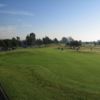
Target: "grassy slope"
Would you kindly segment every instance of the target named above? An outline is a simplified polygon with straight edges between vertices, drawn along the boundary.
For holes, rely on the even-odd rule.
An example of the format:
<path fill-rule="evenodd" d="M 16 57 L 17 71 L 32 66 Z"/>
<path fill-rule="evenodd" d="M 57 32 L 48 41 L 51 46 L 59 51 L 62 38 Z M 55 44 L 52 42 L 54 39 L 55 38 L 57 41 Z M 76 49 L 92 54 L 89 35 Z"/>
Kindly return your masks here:
<path fill-rule="evenodd" d="M 13 52 L 0 53 L 0 80 L 3 85 L 5 88 L 11 100 L 99 100 L 100 96 L 100 63 L 99 58 L 100 60 L 100 55 L 99 53 L 79 52 L 75 52 L 66 50 L 62 51 L 56 49 L 50 48 L 43 48 L 39 49 L 30 49 L 13 51 Z"/>

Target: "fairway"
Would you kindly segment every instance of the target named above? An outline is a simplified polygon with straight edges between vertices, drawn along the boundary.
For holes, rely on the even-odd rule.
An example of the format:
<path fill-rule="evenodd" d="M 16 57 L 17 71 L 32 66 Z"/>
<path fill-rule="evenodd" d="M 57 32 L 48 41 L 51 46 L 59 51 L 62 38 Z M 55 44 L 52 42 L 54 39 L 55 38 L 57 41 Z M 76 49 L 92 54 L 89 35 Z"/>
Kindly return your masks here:
<path fill-rule="evenodd" d="M 79 52 L 73 51 L 67 50 L 67 49 L 62 51 L 55 48 L 28 48 L 26 49 L 20 49 L 13 51 L 5 52 L 1 52 L 0 55 L 0 81 L 7 93 L 8 97 L 12 100 L 100 100 L 100 53 L 94 52 L 83 52 L 85 51 Z"/>

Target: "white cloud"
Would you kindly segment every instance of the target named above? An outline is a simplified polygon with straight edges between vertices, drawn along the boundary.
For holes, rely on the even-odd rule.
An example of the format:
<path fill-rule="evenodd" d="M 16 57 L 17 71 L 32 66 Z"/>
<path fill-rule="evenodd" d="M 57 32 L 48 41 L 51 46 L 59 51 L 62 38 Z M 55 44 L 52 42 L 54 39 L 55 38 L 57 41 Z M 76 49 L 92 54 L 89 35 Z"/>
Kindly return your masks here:
<path fill-rule="evenodd" d="M 34 16 L 34 14 L 29 12 L 23 11 L 8 11 L 0 10 L 0 14 L 4 14 L 15 15 L 28 16 Z"/>
<path fill-rule="evenodd" d="M 1 4 L 0 2 L 0 8 L 3 7 L 7 6 L 5 5 L 7 4 Z"/>

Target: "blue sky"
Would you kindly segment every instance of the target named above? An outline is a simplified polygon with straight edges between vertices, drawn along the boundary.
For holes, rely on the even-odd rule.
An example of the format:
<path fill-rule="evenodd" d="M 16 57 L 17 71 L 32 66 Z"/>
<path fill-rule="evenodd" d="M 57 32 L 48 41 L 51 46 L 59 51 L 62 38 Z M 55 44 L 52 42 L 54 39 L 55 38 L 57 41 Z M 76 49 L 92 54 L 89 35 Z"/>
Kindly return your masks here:
<path fill-rule="evenodd" d="M 99 40 L 100 38 L 100 0 L 0 0 L 0 38 L 10 38 L 17 35 L 21 37 L 21 39 L 25 39 L 25 36 L 31 32 L 37 33 L 36 34 L 37 38 L 41 38 L 45 36 L 49 36 L 51 38 L 58 37 L 56 38 L 60 39 L 64 36 L 69 37 L 67 36 L 72 36 L 74 39 L 86 41 L 90 41 Z"/>

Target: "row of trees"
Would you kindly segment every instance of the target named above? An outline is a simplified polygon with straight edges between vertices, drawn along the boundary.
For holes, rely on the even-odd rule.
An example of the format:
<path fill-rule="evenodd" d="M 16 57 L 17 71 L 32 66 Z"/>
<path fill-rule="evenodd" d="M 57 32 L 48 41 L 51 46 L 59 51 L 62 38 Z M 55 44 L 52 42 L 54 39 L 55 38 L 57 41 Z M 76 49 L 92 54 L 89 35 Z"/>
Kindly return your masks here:
<path fill-rule="evenodd" d="M 8 39 L 0 40 L 0 50 L 7 50 L 14 49 L 19 46 L 21 46 L 20 42 L 20 38 L 18 37 L 10 39 Z"/>
<path fill-rule="evenodd" d="M 27 35 L 25 40 L 20 40 L 20 37 L 12 38 L 13 39 L 8 39 L 0 40 L 0 50 L 9 50 L 14 49 L 18 47 L 30 47 L 38 45 L 37 46 L 45 45 L 53 43 L 55 44 L 62 43 L 66 45 L 68 45 L 72 48 L 73 48 L 81 46 L 81 41 L 76 41 L 71 37 L 67 37 L 69 38 L 64 37 L 59 41 L 57 38 L 51 39 L 47 36 L 41 39 L 36 39 L 36 37 L 35 33 L 29 33 L 31 34 Z"/>
<path fill-rule="evenodd" d="M 29 46 L 39 45 L 46 44 L 44 45 L 54 43 L 59 43 L 58 39 L 56 38 L 52 40 L 53 39 L 51 39 L 47 36 L 41 39 L 36 39 L 35 33 L 30 33 L 30 34 L 26 36 L 26 40 L 24 41 L 26 41 L 26 45 Z"/>

